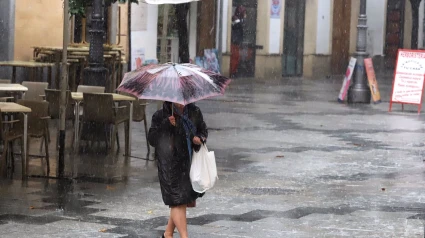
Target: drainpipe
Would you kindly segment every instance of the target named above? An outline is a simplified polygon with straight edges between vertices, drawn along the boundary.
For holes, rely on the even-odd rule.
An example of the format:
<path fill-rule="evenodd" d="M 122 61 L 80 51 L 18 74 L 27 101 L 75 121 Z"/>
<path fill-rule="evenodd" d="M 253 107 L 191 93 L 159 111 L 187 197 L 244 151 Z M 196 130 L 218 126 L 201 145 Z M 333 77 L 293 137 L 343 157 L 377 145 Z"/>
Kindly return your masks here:
<path fill-rule="evenodd" d="M 223 7 L 223 0 L 218 0 L 218 23 L 217 27 L 218 41 L 218 57 L 221 74 L 223 71 L 223 64 L 222 66 L 223 59 L 222 61 L 223 53 L 222 55 L 223 47 Z"/>
<path fill-rule="evenodd" d="M 109 37 L 109 42 L 112 46 L 113 45 L 117 44 L 116 37 L 119 33 L 118 32 L 118 9 L 119 9 L 118 5 L 119 3 L 117 2 L 113 4 L 111 4 L 110 13 L 110 20 L 109 29 L 110 27 L 109 33 L 110 33 L 108 37 Z"/>

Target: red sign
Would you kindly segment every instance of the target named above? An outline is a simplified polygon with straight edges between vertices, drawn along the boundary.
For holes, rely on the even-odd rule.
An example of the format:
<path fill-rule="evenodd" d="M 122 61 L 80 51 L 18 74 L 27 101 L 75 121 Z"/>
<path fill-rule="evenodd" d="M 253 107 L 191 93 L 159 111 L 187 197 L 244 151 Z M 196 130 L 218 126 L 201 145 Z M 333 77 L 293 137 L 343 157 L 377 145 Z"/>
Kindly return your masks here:
<path fill-rule="evenodd" d="M 421 109 L 422 103 L 422 97 L 424 84 L 425 74 L 425 51 L 413 50 L 408 50 L 400 49 L 398 52 L 397 62 L 394 76 L 392 96 L 391 95 L 390 106 L 389 111 L 391 111 L 393 103 L 407 104 L 418 105 L 418 112 L 419 114 Z"/>
<path fill-rule="evenodd" d="M 381 98 L 380 93 L 378 88 L 378 84 L 376 79 L 376 75 L 374 70 L 373 63 L 371 58 L 366 58 L 368 59 L 364 59 L 365 67 L 369 84 L 370 90 L 371 90 L 372 98 L 374 103 L 379 103 L 381 102 Z"/>

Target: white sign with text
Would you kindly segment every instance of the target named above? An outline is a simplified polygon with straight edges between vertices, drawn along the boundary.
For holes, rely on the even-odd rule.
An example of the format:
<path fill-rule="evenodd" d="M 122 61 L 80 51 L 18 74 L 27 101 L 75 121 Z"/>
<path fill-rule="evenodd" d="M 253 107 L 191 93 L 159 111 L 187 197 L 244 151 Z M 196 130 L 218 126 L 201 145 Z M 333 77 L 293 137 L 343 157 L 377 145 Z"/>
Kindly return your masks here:
<path fill-rule="evenodd" d="M 425 51 L 419 51 L 399 50 L 395 76 L 393 84 L 393 89 L 391 101 L 394 103 L 411 104 L 416 104 L 420 105 L 422 100 L 423 87 L 424 83 L 425 71 Z"/>

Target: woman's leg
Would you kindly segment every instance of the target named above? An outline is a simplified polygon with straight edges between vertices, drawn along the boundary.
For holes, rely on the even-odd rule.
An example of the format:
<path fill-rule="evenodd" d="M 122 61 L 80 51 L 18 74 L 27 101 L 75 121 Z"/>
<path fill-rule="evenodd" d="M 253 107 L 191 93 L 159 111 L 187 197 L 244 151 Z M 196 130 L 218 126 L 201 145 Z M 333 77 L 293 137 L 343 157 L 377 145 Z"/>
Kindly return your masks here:
<path fill-rule="evenodd" d="M 174 233 L 174 231 L 176 227 L 174 224 L 174 223 L 171 216 L 171 211 L 170 213 L 170 218 L 169 218 L 167 226 L 164 234 L 165 238 L 172 238 Z"/>
<path fill-rule="evenodd" d="M 240 54 L 239 50 L 240 50 L 238 45 L 234 44 L 232 44 L 231 47 L 231 61 L 230 74 L 233 75 L 237 73 L 237 71 L 240 59 Z"/>
<path fill-rule="evenodd" d="M 181 238 L 188 238 L 187 227 L 186 213 L 186 209 L 187 205 L 179 205 L 181 206 L 176 206 L 171 208 L 171 217 L 172 221 L 177 228 Z"/>

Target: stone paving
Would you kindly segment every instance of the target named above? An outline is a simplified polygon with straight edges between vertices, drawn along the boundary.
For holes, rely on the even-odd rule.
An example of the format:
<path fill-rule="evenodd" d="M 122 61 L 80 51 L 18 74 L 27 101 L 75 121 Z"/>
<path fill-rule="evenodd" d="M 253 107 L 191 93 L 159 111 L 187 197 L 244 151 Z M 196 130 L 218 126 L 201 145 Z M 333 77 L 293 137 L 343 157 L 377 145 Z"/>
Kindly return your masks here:
<path fill-rule="evenodd" d="M 383 104 L 350 106 L 336 102 L 342 79 L 337 78 L 315 81 L 295 78 L 278 80 L 234 80 L 224 97 L 207 100 L 199 103 L 210 130 L 208 148 L 215 151 L 220 179 L 216 187 L 199 200 L 197 208 L 188 209 L 189 237 L 383 237 L 424 237 L 425 204 L 424 141 L 423 136 L 425 127 L 423 114 L 418 115 L 415 107 L 407 107 L 403 113 L 397 104 L 392 113 L 388 113 L 390 89 L 390 79 L 381 80 Z M 107 155 L 96 152 L 103 149 L 86 148 L 82 156 L 67 156 L 66 174 L 74 180 L 32 178 L 27 181 L 20 181 L 19 156 L 17 160 L 15 179 L 1 181 L 0 220 L 1 237 L 159 237 L 165 229 L 169 209 L 162 204 L 155 163 L 137 158 L 125 158 L 119 154 Z M 142 125 L 134 125 L 133 155 L 146 158 L 146 148 Z M 34 174 L 40 173 L 40 159 L 32 159 L 30 171 Z M 157 105 L 151 104 L 148 111 L 150 117 Z M 52 157 L 52 171 L 56 164 Z"/>

